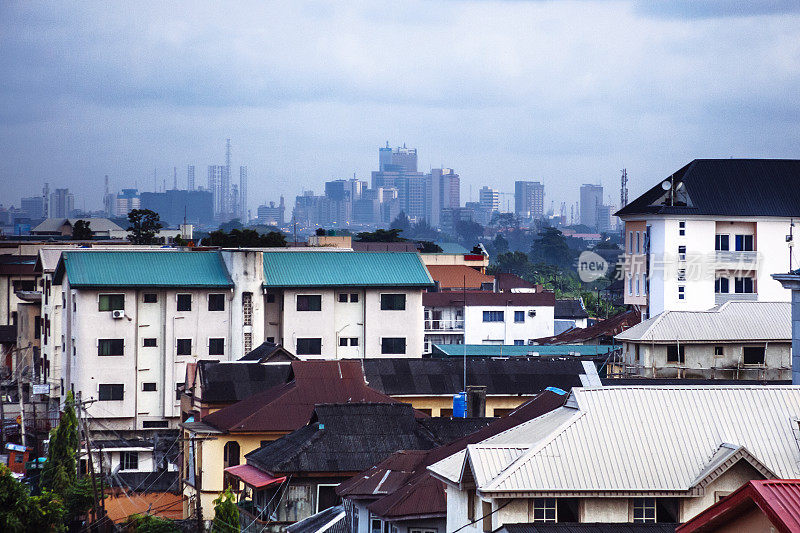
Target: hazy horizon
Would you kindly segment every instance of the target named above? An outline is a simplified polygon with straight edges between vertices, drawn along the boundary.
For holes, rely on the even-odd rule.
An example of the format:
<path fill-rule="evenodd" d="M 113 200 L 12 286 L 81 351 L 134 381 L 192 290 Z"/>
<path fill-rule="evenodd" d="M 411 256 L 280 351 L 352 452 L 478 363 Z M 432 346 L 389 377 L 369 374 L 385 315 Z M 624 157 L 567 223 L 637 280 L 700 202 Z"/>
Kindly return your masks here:
<path fill-rule="evenodd" d="M 710 157 L 799 158 L 800 3 L 772 0 L 741 2 L 681 0 L 667 3 L 630 0 L 450 2 L 359 3 L 174 3 L 50 4 L 11 2 L 0 3 L 0 118 L 0 204 L 18 206 L 20 197 L 40 194 L 43 182 L 73 190 L 77 208 L 100 209 L 104 175 L 109 175 L 112 192 L 137 184 L 140 190 L 153 190 L 153 168 L 171 189 L 173 165 L 178 167 L 178 185 L 185 186 L 187 164 L 196 165 L 196 184 L 206 186 L 207 165 L 224 163 L 226 137 L 232 141 L 232 166 L 249 166 L 249 210 L 285 195 L 288 209 L 304 188 L 322 192 L 324 180 L 355 177 L 368 181 L 377 164 L 377 149 L 387 143 L 418 148 L 420 170 L 445 166 L 460 173 L 462 202 L 475 199 L 482 184 L 512 193 L 514 180 L 529 179 L 545 182 L 546 206 L 577 202 L 580 184 L 603 182 L 608 203 L 617 205 L 620 169 L 627 167 L 631 198 L 692 159 Z"/>

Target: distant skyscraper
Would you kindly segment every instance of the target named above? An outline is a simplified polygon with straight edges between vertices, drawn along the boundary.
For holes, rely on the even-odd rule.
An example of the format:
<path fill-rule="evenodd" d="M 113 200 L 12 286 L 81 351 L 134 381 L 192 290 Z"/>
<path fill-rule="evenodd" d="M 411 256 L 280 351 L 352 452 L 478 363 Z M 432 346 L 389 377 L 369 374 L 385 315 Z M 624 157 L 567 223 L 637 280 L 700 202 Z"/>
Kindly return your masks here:
<path fill-rule="evenodd" d="M 544 186 L 541 182 L 535 181 L 515 181 L 515 213 L 520 217 L 525 219 L 530 218 L 537 219 L 542 217 L 544 213 Z"/>
<path fill-rule="evenodd" d="M 69 191 L 69 189 L 56 189 L 50 194 L 48 211 L 49 215 L 48 216 L 52 218 L 68 218 L 74 209 L 74 196 Z"/>
<path fill-rule="evenodd" d="M 603 185 L 583 184 L 580 189 L 580 223 L 594 229 L 598 229 L 598 206 L 603 205 Z"/>
<path fill-rule="evenodd" d="M 208 187 L 212 194 L 213 200 L 214 215 L 218 217 L 222 216 L 224 207 L 223 198 L 223 190 L 222 185 L 223 181 L 223 177 L 226 171 L 226 167 L 219 165 L 210 165 L 208 168 Z"/>
<path fill-rule="evenodd" d="M 388 141 L 386 147 L 379 149 L 379 171 L 408 172 L 417 172 L 417 150 L 414 148 L 408 148 L 404 145 L 395 149 L 389 148 Z"/>
<path fill-rule="evenodd" d="M 248 170 L 247 166 L 240 166 L 239 200 L 239 218 L 244 225 L 248 222 L 247 209 L 247 190 Z"/>
<path fill-rule="evenodd" d="M 113 209 L 109 216 L 122 217 L 126 217 L 131 210 L 137 209 L 141 208 L 140 196 L 137 189 L 123 189 L 120 193 L 114 196 Z"/>
<path fill-rule="evenodd" d="M 440 169 L 432 169 L 430 174 L 426 176 L 427 180 L 428 198 L 428 207 L 426 217 L 429 224 L 434 227 L 440 227 L 444 210 L 453 209 L 460 207 L 460 179 L 459 175 L 455 173 L 453 169 L 445 168 Z"/>
<path fill-rule="evenodd" d="M 258 207 L 257 213 L 258 217 L 257 216 L 258 223 L 270 226 L 276 226 L 280 227 L 284 225 L 285 213 L 285 201 L 283 196 L 280 196 L 280 205 L 276 207 L 274 202 L 270 202 L 269 205 L 262 205 Z"/>
<path fill-rule="evenodd" d="M 187 170 L 187 190 L 191 191 L 195 190 L 195 165 L 188 165 Z"/>
<path fill-rule="evenodd" d="M 500 210 L 501 201 L 500 200 L 500 192 L 488 186 L 484 186 L 479 191 L 479 202 L 478 202 L 480 209 L 492 213 Z"/>
<path fill-rule="evenodd" d="M 612 231 L 611 220 L 611 216 L 613 212 L 613 207 L 608 205 L 601 204 L 596 207 L 596 228 L 599 233 L 604 233 Z"/>
<path fill-rule="evenodd" d="M 36 197 L 21 198 L 21 209 L 27 217 L 33 220 L 37 220 L 45 218 L 45 204 L 41 196 L 34 196 Z"/>

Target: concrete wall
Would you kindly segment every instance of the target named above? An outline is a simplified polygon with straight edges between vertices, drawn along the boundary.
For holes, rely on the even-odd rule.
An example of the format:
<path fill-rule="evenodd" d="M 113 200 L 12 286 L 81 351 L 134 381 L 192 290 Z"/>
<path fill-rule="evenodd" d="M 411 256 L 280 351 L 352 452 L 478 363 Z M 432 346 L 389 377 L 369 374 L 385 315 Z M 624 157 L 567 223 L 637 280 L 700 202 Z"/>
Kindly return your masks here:
<path fill-rule="evenodd" d="M 659 344 L 625 342 L 624 347 L 624 354 L 627 365 L 631 368 L 631 372 L 647 377 L 671 378 L 675 377 L 690 378 L 741 379 L 791 379 L 791 342 L 752 343 L 708 343 L 684 345 L 685 364 L 667 363 L 667 345 Z M 741 369 L 737 370 L 737 365 L 742 361 L 743 346 L 765 346 L 765 365 L 741 365 Z M 723 346 L 723 356 L 714 356 L 716 346 Z M 639 367 L 635 367 L 637 344 L 639 348 Z"/>
<path fill-rule="evenodd" d="M 718 501 L 718 496 L 725 495 L 736 490 L 749 481 L 753 479 L 763 479 L 763 476 L 745 461 L 740 461 L 730 468 L 723 474 L 707 486 L 702 496 L 695 498 L 685 498 L 681 507 L 681 511 L 680 522 L 686 522 Z"/>
<path fill-rule="evenodd" d="M 470 344 L 504 344 L 513 345 L 515 340 L 520 340 L 527 344 L 531 340 L 554 335 L 554 307 L 550 306 L 467 306 L 465 313 L 465 343 Z M 504 322 L 483 322 L 483 311 L 504 311 Z M 523 311 L 524 321 L 518 323 L 514 321 L 515 311 Z M 530 311 L 536 312 L 534 317 L 529 316 Z"/>

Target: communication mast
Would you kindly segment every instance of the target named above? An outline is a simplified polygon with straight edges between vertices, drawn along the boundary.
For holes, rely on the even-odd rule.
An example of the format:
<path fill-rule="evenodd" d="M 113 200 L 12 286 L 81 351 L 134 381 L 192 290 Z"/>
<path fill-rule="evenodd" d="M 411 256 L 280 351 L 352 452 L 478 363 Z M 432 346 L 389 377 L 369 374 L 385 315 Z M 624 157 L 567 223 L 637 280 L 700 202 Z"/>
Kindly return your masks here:
<path fill-rule="evenodd" d="M 620 209 L 626 206 L 628 202 L 628 189 L 627 185 L 628 181 L 627 173 L 624 167 L 621 172 L 622 172 L 621 177 L 620 202 Z"/>

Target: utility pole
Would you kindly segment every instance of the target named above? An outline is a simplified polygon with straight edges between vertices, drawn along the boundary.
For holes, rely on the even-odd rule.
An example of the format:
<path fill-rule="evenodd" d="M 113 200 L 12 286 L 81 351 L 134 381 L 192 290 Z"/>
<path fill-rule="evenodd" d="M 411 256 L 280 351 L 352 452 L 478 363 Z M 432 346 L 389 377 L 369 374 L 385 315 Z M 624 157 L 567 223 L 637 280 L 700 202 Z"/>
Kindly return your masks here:
<path fill-rule="evenodd" d="M 78 410 L 78 421 L 83 431 L 87 453 L 87 461 L 89 473 L 92 485 L 92 493 L 93 505 L 91 510 L 92 522 L 91 530 L 95 530 L 97 518 L 97 510 L 98 506 L 97 501 L 97 490 L 93 462 L 90 436 L 87 422 L 84 418 L 84 414 L 82 411 L 82 403 L 81 394 L 80 390 L 77 394 L 77 399 L 76 406 Z"/>

